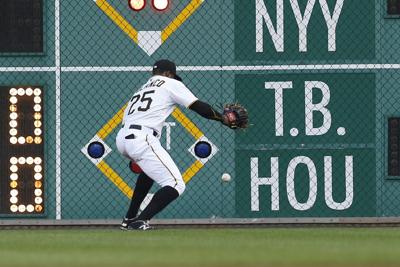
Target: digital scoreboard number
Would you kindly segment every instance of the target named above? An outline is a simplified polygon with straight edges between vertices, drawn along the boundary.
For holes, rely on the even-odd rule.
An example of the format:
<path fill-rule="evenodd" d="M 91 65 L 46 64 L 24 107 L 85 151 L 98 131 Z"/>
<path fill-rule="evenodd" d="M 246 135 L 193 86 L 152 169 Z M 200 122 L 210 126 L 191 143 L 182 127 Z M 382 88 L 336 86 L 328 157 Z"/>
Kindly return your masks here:
<path fill-rule="evenodd" d="M 43 53 L 43 0 L 0 0 L 0 53 Z"/>
<path fill-rule="evenodd" d="M 43 110 L 44 105 L 43 100 L 43 88 L 38 86 L 23 86 L 25 87 L 0 86 L 0 176 L 0 214 L 14 214 L 16 215 L 43 214 L 45 209 L 44 200 L 44 167 Z"/>

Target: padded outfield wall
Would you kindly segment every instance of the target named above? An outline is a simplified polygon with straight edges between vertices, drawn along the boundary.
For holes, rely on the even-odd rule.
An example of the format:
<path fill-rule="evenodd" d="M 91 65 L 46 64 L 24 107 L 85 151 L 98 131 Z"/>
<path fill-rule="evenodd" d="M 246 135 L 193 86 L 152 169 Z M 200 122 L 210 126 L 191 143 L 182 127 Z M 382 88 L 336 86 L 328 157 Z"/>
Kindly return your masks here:
<path fill-rule="evenodd" d="M 125 214 L 136 178 L 128 167 L 128 161 L 120 156 L 116 149 L 115 142 L 123 108 L 136 89 L 149 79 L 152 63 L 162 57 L 175 61 L 185 84 L 201 99 L 217 107 L 223 103 L 239 101 L 249 109 L 251 127 L 244 131 L 233 131 L 181 107 L 175 110 L 163 129 L 162 143 L 175 160 L 187 183 L 187 191 L 156 218 L 293 218 L 396 217 L 400 216 L 400 155 L 398 138 L 400 86 L 400 19 L 387 13 L 387 1 L 327 0 L 197 0 L 171 1 L 165 11 L 156 11 L 149 0 L 145 9 L 138 12 L 131 10 L 126 1 L 107 0 L 87 1 L 64 1 L 34 0 L 35 6 L 42 9 L 42 18 L 24 18 L 39 24 L 31 29 L 43 39 L 32 37 L 33 46 L 12 50 L 22 38 L 2 47 L 0 55 L 0 71 L 2 137 L 0 207 L 3 218 L 84 219 L 119 219 Z M 43 151 L 33 148 L 36 143 L 11 144 L 11 88 L 42 88 L 42 124 Z M 28 157 L 30 152 L 42 158 L 41 194 L 36 190 L 38 184 L 30 165 L 17 161 L 18 171 L 11 170 L 12 158 Z M 31 124 L 29 107 L 24 115 L 24 104 L 32 98 L 18 95 L 18 124 Z M 212 154 L 203 160 L 193 153 L 193 145 L 204 140 L 212 144 Z M 104 155 L 96 159 L 88 156 L 87 147 L 93 140 L 102 143 L 106 149 Z M 26 137 L 32 128 L 17 125 L 19 133 Z M 14 17 L 8 25 L 23 25 L 24 20 Z M 220 176 L 227 172 L 233 179 L 224 183 Z M 20 28 L 3 35 L 3 43 Z M 18 179 L 11 179 L 12 173 L 19 173 Z M 159 188 L 154 185 L 152 194 Z M 28 212 L 28 205 L 35 208 Z"/>

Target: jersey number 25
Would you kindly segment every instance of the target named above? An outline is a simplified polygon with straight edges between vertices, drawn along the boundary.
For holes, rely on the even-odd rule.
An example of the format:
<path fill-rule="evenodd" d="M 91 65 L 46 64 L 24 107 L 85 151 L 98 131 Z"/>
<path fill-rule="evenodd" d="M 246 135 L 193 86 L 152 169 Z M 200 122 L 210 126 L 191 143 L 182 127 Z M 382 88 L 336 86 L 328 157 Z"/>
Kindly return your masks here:
<path fill-rule="evenodd" d="M 135 112 L 136 109 L 134 107 L 136 103 L 140 100 L 140 103 L 143 103 L 143 105 L 140 105 L 137 109 L 138 111 L 142 111 L 142 112 L 146 111 L 151 108 L 150 107 L 153 100 L 152 99 L 150 95 L 154 93 L 156 91 L 154 90 L 150 90 L 152 91 L 147 91 L 142 94 L 143 95 L 139 94 L 133 96 L 130 101 L 131 103 L 128 113 L 128 115 L 130 115 Z"/>

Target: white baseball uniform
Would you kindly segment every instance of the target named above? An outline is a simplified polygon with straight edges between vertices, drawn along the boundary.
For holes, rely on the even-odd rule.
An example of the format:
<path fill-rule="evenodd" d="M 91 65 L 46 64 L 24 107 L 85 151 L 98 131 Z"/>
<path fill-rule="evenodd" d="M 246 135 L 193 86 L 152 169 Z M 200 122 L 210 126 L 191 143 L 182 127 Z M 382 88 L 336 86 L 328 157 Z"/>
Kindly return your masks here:
<path fill-rule="evenodd" d="M 123 122 L 123 126 L 118 133 L 116 139 L 117 148 L 121 154 L 136 162 L 145 173 L 162 187 L 169 186 L 175 188 L 181 195 L 185 189 L 185 184 L 178 168 L 166 150 L 161 145 L 159 140 L 164 122 L 174 109 L 176 104 L 188 107 L 198 99 L 182 82 L 166 77 L 157 75 L 150 78 L 148 82 L 141 87 L 131 98 L 124 113 Z"/>

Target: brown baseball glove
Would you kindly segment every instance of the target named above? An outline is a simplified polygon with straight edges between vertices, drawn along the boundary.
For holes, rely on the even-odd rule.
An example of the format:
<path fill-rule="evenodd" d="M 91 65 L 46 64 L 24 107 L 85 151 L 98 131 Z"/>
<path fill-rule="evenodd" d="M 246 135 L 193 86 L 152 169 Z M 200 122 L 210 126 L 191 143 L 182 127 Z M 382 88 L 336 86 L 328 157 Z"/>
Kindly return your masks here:
<path fill-rule="evenodd" d="M 232 129 L 243 129 L 248 127 L 248 124 L 249 118 L 247 109 L 238 103 L 232 103 L 228 104 L 225 104 L 224 107 L 222 115 L 222 119 L 223 119 L 222 123 Z"/>

